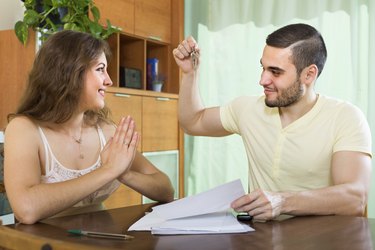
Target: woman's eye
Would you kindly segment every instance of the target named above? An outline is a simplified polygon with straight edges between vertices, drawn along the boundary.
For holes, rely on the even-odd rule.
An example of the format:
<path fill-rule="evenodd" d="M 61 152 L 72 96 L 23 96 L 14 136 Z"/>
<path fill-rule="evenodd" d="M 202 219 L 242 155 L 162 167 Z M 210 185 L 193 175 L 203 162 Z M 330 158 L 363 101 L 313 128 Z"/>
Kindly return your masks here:
<path fill-rule="evenodd" d="M 104 67 L 99 67 L 101 68 L 97 68 L 97 71 L 104 72 Z"/>

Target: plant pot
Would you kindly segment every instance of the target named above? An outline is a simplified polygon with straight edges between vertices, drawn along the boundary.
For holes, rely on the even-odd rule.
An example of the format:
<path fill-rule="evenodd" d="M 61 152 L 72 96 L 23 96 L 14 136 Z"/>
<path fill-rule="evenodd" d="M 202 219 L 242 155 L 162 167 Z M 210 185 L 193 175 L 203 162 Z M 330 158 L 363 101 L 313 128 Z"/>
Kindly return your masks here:
<path fill-rule="evenodd" d="M 152 90 L 156 92 L 161 92 L 162 90 L 163 83 L 158 83 L 160 82 L 156 83 L 152 83 Z"/>

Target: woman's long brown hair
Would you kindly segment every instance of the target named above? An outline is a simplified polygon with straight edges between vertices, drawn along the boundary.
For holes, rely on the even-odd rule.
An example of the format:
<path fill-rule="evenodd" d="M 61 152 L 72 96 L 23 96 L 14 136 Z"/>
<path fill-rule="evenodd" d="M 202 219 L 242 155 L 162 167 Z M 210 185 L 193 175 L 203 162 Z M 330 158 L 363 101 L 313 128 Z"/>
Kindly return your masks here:
<path fill-rule="evenodd" d="M 85 73 L 104 51 L 108 61 L 111 54 L 110 48 L 105 40 L 98 39 L 87 33 L 68 30 L 64 30 L 56 33 L 46 40 L 38 52 L 28 79 L 28 83 L 26 89 L 16 112 L 7 116 L 9 122 L 13 117 L 22 115 L 30 118 L 35 121 L 45 122 L 62 123 L 70 119 L 78 106 L 79 101 L 84 83 Z M 92 124 L 96 124 L 101 121 L 111 122 L 109 108 L 105 107 L 100 110 L 87 110 L 85 113 L 85 122 Z"/>

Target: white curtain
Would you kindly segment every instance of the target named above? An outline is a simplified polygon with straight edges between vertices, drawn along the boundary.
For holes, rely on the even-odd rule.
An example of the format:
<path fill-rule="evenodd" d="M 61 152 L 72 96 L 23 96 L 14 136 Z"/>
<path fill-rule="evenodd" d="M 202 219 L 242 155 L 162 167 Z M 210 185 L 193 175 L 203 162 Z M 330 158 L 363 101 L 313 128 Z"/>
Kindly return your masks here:
<path fill-rule="evenodd" d="M 201 49 L 201 63 L 199 81 L 200 90 L 203 101 L 206 106 L 223 105 L 237 96 L 262 93 L 262 89 L 258 84 L 261 71 L 260 60 L 266 37 L 270 33 L 286 24 L 302 22 L 316 27 L 322 34 L 325 40 L 328 52 L 328 58 L 324 69 L 316 84 L 317 92 L 349 101 L 361 108 L 367 117 L 373 132 L 375 131 L 375 13 L 375 1 L 370 0 L 185 0 L 185 35 L 193 35 L 197 40 Z M 246 190 L 247 187 L 247 161 L 241 138 L 236 135 L 220 138 L 196 137 L 186 136 L 185 153 L 185 171 L 186 195 L 191 195 L 240 177 Z M 375 175 L 373 170 L 369 209 L 369 217 L 375 217 Z"/>

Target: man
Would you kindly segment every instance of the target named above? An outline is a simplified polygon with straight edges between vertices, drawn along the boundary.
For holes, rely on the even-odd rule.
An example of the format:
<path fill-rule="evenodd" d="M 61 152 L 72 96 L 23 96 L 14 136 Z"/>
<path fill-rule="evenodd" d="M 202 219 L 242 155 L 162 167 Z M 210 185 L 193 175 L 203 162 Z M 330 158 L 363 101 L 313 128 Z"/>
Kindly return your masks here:
<path fill-rule="evenodd" d="M 188 134 L 203 136 L 224 136 L 236 133 L 242 136 L 249 164 L 249 193 L 232 202 L 232 207 L 239 212 L 247 212 L 257 220 L 268 220 L 276 218 L 281 214 L 296 215 L 363 215 L 367 204 L 371 172 L 371 135 L 367 121 L 359 109 L 348 103 L 323 96 L 315 92 L 314 85 L 324 66 L 327 54 L 323 38 L 315 28 L 305 24 L 293 24 L 281 28 L 270 34 L 267 38 L 260 63 L 263 69 L 259 83 L 264 89 L 264 96 L 245 96 L 237 98 L 225 106 L 206 108 L 202 105 L 196 80 L 197 69 L 199 65 L 199 48 L 192 36 L 183 41 L 173 52 L 176 61 L 183 73 L 179 101 L 179 119 L 182 127 Z"/>

